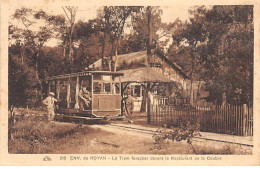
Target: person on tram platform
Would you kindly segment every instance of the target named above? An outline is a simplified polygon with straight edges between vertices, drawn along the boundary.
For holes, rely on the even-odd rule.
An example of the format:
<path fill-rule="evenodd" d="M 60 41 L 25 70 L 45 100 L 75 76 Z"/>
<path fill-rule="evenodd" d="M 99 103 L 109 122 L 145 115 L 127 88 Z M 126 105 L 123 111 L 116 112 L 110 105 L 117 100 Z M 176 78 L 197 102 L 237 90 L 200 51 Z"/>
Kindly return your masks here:
<path fill-rule="evenodd" d="M 83 87 L 82 90 L 79 91 L 80 105 L 80 109 L 85 110 L 85 109 L 89 109 L 91 106 L 91 95 L 90 90 L 87 89 L 87 87 Z"/>

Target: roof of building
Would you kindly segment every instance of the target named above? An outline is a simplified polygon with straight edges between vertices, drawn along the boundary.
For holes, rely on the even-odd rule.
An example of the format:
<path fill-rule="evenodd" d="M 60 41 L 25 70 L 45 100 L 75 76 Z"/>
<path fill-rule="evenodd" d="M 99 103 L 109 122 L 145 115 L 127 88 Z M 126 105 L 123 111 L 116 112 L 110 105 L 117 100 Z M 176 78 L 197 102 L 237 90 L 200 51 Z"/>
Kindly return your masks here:
<path fill-rule="evenodd" d="M 147 55 L 147 52 L 145 51 L 138 51 L 140 52 L 136 52 L 125 54 L 120 55 L 116 56 L 119 57 L 116 59 L 118 59 L 117 61 L 118 65 L 122 64 L 123 62 L 127 62 L 125 63 L 130 64 L 131 62 L 135 62 L 140 61 L 145 59 Z M 90 68 L 94 66 L 96 68 L 101 67 L 102 61 L 100 58 L 99 60 L 98 60 L 92 64 L 88 66 Z"/>
<path fill-rule="evenodd" d="M 162 82 L 166 83 L 173 82 L 173 81 L 169 79 L 165 76 L 162 76 L 162 74 L 158 72 L 154 69 L 150 67 L 141 67 L 143 68 L 131 69 L 118 71 L 121 73 L 124 73 L 124 76 L 121 77 L 121 82 Z"/>
<path fill-rule="evenodd" d="M 118 55 L 117 61 L 117 65 L 122 65 L 124 62 L 128 64 L 133 63 L 131 62 L 145 61 L 145 60 L 147 56 L 147 52 L 145 51 L 138 51 L 140 52 L 135 52 L 126 54 Z M 179 66 L 175 63 L 169 60 L 163 53 L 158 50 L 153 50 L 153 52 L 159 54 L 157 55 L 166 62 L 173 68 L 178 72 L 185 78 L 189 78 L 186 74 L 181 68 L 180 66 Z M 100 58 L 99 60 L 95 62 L 89 66 L 87 67 L 92 68 L 90 67 L 100 68 L 102 63 L 102 61 Z"/>
<path fill-rule="evenodd" d="M 181 68 L 179 65 L 176 65 L 178 64 L 171 61 L 166 57 L 165 56 L 163 53 L 157 50 L 158 51 L 156 51 L 158 55 L 170 65 L 182 75 L 183 75 L 184 78 L 189 78 L 186 74 Z"/>

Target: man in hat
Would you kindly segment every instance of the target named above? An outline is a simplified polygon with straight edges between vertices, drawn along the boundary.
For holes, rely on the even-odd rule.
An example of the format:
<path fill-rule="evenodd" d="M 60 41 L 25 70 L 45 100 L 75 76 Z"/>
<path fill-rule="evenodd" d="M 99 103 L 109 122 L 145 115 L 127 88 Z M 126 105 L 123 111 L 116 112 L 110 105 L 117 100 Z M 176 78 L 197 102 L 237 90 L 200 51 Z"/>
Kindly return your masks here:
<path fill-rule="evenodd" d="M 57 102 L 57 98 L 56 100 L 54 96 L 56 95 L 52 92 L 50 92 L 48 97 L 43 101 L 43 103 L 47 108 L 48 116 L 48 120 L 51 121 L 53 120 L 55 115 L 54 112 L 55 106 L 55 102 Z"/>
<path fill-rule="evenodd" d="M 80 103 L 84 102 L 85 106 L 88 108 L 90 107 L 91 99 L 91 95 L 89 91 L 88 91 L 86 87 L 83 87 L 82 90 L 79 91 L 79 98 L 80 98 L 82 102 Z M 80 108 L 81 106 L 81 109 L 85 110 L 84 109 L 84 105 L 81 104 Z"/>
<path fill-rule="evenodd" d="M 130 96 L 131 90 L 129 87 L 127 88 L 126 89 L 123 96 L 125 97 L 123 97 L 124 109 L 124 114 L 128 121 L 128 123 L 132 124 L 133 122 L 132 116 L 133 110 L 133 105 L 132 101 L 129 96 Z"/>

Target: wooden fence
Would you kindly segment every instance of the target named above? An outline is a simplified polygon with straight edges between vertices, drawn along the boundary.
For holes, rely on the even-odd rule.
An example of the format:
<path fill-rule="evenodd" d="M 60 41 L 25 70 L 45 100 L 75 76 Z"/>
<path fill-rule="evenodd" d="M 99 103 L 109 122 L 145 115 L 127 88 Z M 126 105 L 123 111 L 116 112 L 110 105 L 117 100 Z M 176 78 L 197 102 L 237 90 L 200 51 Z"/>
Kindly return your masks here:
<path fill-rule="evenodd" d="M 245 136 L 253 136 L 253 108 L 246 105 L 241 106 L 239 105 L 226 105 L 224 106 L 214 105 L 210 107 L 202 106 L 179 105 L 165 104 L 161 101 L 154 101 L 152 105 L 148 103 L 148 123 L 154 125 L 161 126 L 165 124 L 172 126 L 180 126 L 181 123 L 189 121 L 191 124 L 200 123 L 200 130 L 203 131 L 229 134 Z"/>

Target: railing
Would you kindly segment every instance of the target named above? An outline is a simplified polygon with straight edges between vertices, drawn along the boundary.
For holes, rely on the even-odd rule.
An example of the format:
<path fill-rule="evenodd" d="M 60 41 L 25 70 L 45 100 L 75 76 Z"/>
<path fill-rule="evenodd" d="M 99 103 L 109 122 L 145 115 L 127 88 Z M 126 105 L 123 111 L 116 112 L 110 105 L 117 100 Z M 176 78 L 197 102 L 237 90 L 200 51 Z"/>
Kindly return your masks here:
<path fill-rule="evenodd" d="M 162 105 L 184 105 L 189 104 L 190 100 L 189 102 L 189 98 L 178 98 L 168 97 L 154 96 L 154 99 L 152 101 L 153 104 Z"/>
<path fill-rule="evenodd" d="M 214 105 L 210 107 L 204 106 L 191 106 L 187 104 L 169 104 L 173 101 L 162 99 L 157 99 L 157 101 L 150 102 L 148 105 L 148 123 L 159 126 L 166 124 L 172 126 L 178 126 L 182 123 L 188 121 L 192 123 L 192 124 L 199 123 L 201 132 L 202 131 L 239 135 L 248 136 L 253 136 L 253 108 L 246 105 L 241 106 L 239 105 L 223 105 L 225 106 Z"/>

